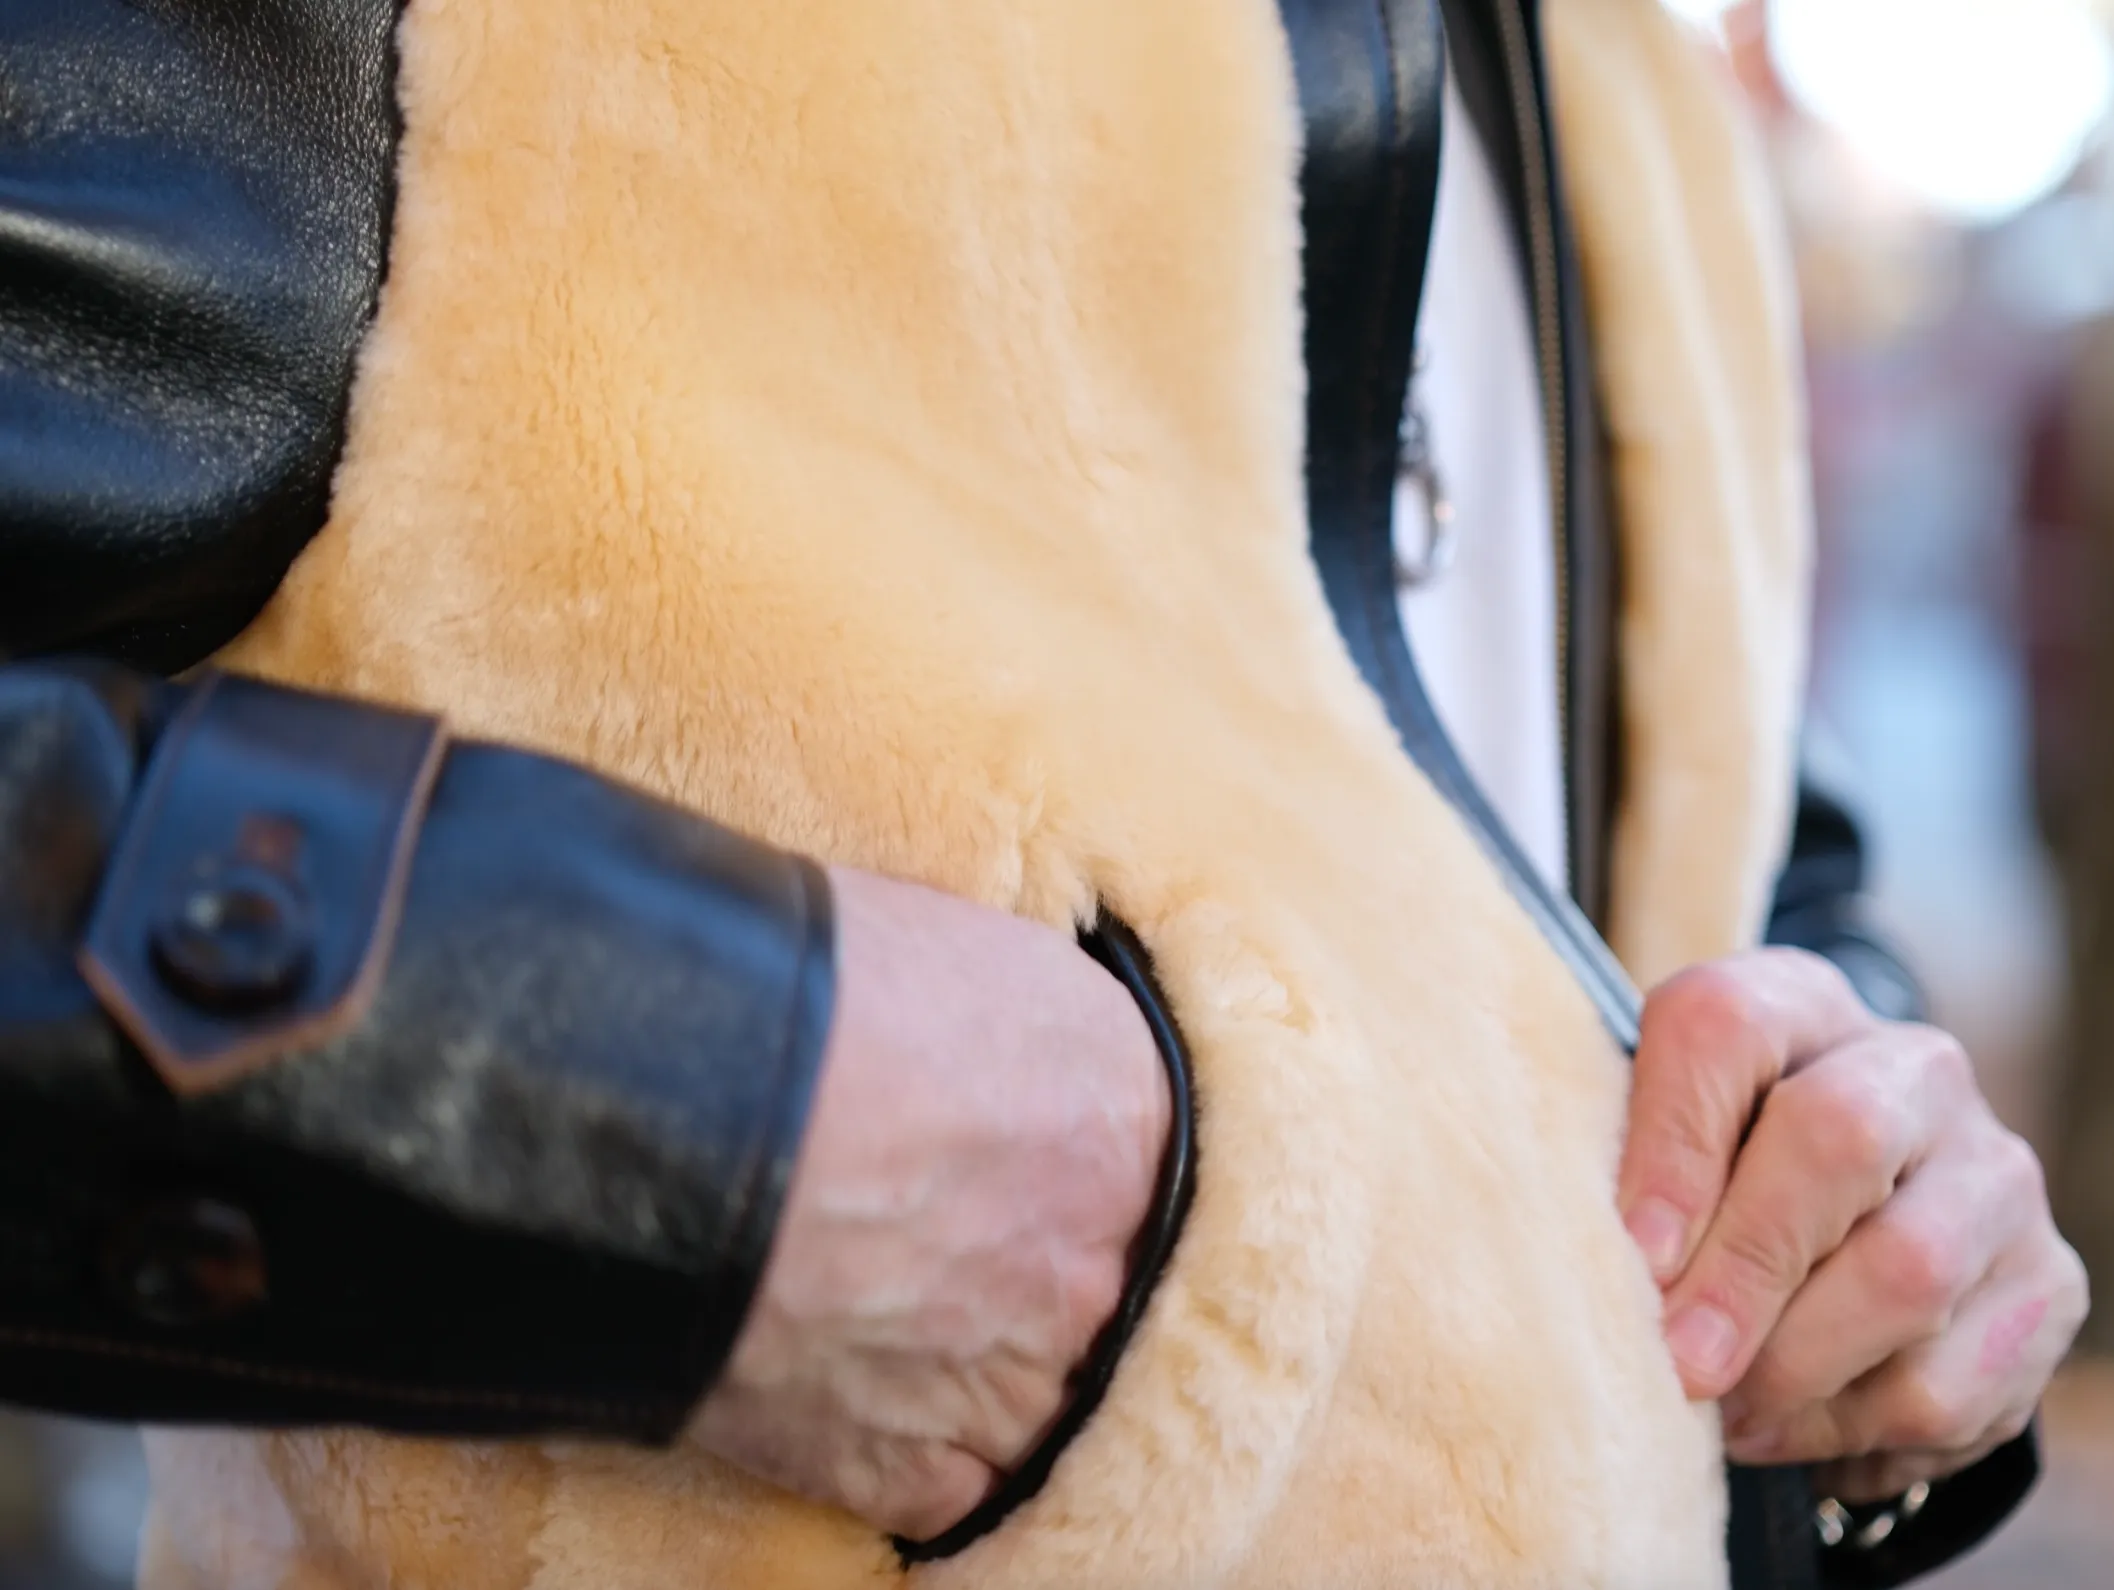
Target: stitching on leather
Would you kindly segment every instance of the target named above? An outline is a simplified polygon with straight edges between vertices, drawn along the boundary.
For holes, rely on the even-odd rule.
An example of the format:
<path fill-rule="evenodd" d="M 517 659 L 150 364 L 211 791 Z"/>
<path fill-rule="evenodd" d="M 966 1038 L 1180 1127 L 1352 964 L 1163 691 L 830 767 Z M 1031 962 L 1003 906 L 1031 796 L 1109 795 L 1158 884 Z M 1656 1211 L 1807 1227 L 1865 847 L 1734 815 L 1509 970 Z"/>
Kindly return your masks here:
<path fill-rule="evenodd" d="M 587 1398 L 547 1397 L 506 1392 L 400 1386 L 323 1372 L 252 1365 L 215 1355 L 45 1331 L 0 1327 L 0 1341 L 29 1349 L 73 1353 L 192 1370 L 253 1383 L 377 1398 L 409 1406 L 474 1408 L 589 1418 L 602 1422 L 652 1423 L 682 1411 L 680 1403 L 609 1401 Z"/>
<path fill-rule="evenodd" d="M 361 873 L 347 893 L 363 909 L 354 919 L 362 929 L 357 956 L 326 1004 L 315 1004 L 305 995 L 263 1015 L 215 1020 L 208 1041 L 169 1026 L 170 1014 L 185 1007 L 147 973 L 138 944 L 164 838 L 173 811 L 180 824 L 198 761 L 225 753 L 229 702 L 262 697 L 280 719 L 301 724 L 328 720 L 341 705 L 280 692 L 241 676 L 207 668 L 190 699 L 156 745 L 136 811 L 128 820 L 77 955 L 77 968 L 108 1013 L 173 1094 L 206 1095 L 358 1027 L 377 999 L 400 922 L 413 856 L 444 758 L 448 737 L 439 720 L 416 713 L 369 715 L 371 725 L 389 725 L 383 750 L 336 770 L 363 790 L 384 789 L 392 799 L 381 847 L 363 832 L 358 845 Z M 415 738 L 420 754 L 408 771 L 388 765 Z M 317 978 L 327 991 L 333 979 Z"/>

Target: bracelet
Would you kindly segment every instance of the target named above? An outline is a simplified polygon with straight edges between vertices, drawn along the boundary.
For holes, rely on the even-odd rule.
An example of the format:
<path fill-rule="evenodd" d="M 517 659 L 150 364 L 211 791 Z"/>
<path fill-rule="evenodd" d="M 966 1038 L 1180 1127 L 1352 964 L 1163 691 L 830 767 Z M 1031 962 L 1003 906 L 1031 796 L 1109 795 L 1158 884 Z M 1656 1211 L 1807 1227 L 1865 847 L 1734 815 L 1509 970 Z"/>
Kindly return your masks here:
<path fill-rule="evenodd" d="M 1823 1548 L 1834 1549 L 1846 1546 L 1855 1550 L 1871 1550 L 1889 1539 L 1900 1525 L 1914 1518 L 1928 1501 L 1932 1489 L 1928 1482 L 1919 1481 L 1908 1489 L 1898 1500 L 1874 1513 L 1863 1516 L 1834 1498 L 1822 1500 L 1815 1509 L 1815 1523 Z"/>

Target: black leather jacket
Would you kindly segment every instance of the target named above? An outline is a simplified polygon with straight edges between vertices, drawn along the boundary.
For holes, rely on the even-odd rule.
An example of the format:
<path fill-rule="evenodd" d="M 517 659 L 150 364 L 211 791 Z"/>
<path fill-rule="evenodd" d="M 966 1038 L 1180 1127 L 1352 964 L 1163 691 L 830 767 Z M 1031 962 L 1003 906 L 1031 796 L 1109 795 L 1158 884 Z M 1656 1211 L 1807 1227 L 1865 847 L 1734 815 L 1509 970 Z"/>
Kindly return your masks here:
<path fill-rule="evenodd" d="M 833 958 L 828 888 L 820 870 L 575 769 L 494 746 L 446 743 L 431 723 L 244 683 L 169 684 L 243 628 L 323 521 L 355 356 L 387 268 L 397 0 L 0 0 L 0 1074 L 0 1398 L 67 1412 L 256 1424 L 343 1422 L 464 1435 L 574 1430 L 651 1441 L 675 1432 L 722 1364 L 766 1255 L 828 1029 Z M 1310 129 L 1306 192 L 1313 546 L 1348 645 L 1393 708 L 1401 704 L 1387 514 L 1435 174 L 1440 27 L 1434 0 L 1282 0 Z M 1587 343 L 1550 152 L 1533 18 L 1519 0 L 1446 0 L 1457 70 L 1509 187 L 1544 341 L 1565 591 L 1564 718 L 1576 898 L 1598 911 L 1613 799 L 1613 539 L 1606 533 Z M 1776 933 L 1850 963 L 1877 1003 L 1908 1012 L 1914 987 L 1857 923 L 1858 836 L 1839 803 L 1803 802 Z M 2032 1479 L 2030 1441 L 1956 1481 L 1888 1551 L 1826 1565 L 1830 1583 L 1896 1583 L 1981 1537 Z M 1775 1583 L 1812 1581 L 1809 1517 L 1735 1520 L 1770 1537 Z"/>

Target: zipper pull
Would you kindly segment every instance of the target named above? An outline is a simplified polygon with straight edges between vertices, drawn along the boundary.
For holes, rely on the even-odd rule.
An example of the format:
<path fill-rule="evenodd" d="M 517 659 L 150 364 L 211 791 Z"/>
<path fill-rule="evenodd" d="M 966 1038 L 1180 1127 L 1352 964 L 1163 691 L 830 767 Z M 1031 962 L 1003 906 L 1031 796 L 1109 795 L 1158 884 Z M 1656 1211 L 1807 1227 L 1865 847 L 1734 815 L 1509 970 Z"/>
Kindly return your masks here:
<path fill-rule="evenodd" d="M 1414 487 L 1426 506 L 1426 526 L 1421 545 L 1413 549 L 1405 547 L 1400 525 L 1396 526 L 1393 553 L 1395 578 L 1398 589 L 1413 590 L 1429 586 L 1447 572 L 1454 559 L 1457 542 L 1456 515 L 1435 458 L 1429 422 L 1419 403 L 1419 380 L 1429 361 L 1425 348 L 1416 349 L 1403 418 L 1398 432 L 1397 481 Z"/>

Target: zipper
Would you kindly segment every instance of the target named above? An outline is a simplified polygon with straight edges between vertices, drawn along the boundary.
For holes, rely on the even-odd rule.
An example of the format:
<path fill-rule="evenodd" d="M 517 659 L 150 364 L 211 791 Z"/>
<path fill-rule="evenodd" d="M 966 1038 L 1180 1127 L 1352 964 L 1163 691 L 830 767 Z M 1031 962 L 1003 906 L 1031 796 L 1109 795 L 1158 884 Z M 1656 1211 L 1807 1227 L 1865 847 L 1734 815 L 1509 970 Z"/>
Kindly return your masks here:
<path fill-rule="evenodd" d="M 1573 624 L 1570 549 L 1572 483 L 1563 333 L 1563 294 L 1550 148 L 1534 67 L 1535 53 L 1526 0 L 1491 0 L 1498 23 L 1498 48 L 1518 137 L 1550 489 L 1556 632 L 1556 685 L 1567 836 L 1576 832 L 1577 798 L 1573 775 L 1576 737 L 1570 675 Z M 1490 811 L 1470 816 L 1475 825 L 1495 824 L 1500 836 L 1492 844 L 1519 889 L 1534 902 L 1554 942 L 1569 945 L 1568 961 L 1592 991 L 1610 1030 L 1629 1053 L 1635 1052 L 1641 998 L 1628 975 L 1564 886 L 1544 887 Z"/>
<path fill-rule="evenodd" d="M 1570 489 L 1567 410 L 1562 343 L 1562 289 L 1548 141 L 1532 64 L 1534 56 L 1523 0 L 1495 0 L 1501 57 L 1519 137 L 1539 370 L 1545 419 L 1545 441 L 1551 498 L 1556 630 L 1556 687 L 1567 835 L 1575 833 L 1574 728 L 1570 697 L 1571 603 L 1569 563 Z"/>

